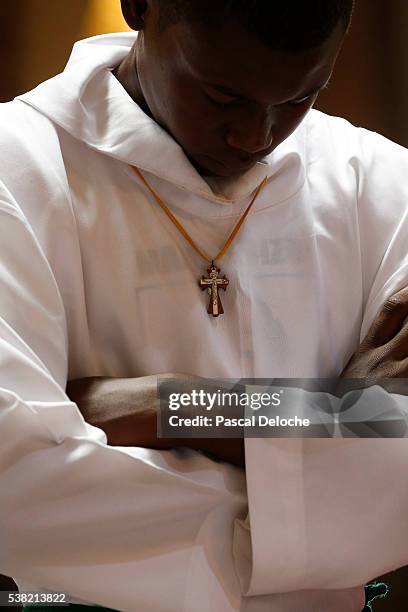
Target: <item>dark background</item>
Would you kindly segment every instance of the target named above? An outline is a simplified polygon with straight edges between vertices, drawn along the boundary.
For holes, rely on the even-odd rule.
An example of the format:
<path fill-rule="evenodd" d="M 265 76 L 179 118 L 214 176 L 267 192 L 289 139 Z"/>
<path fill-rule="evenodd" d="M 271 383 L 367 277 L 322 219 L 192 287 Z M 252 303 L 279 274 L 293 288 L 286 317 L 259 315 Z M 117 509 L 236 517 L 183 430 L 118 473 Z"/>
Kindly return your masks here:
<path fill-rule="evenodd" d="M 358 0 L 353 23 L 329 89 L 321 94 L 316 107 L 330 114 L 343 116 L 355 124 L 381 133 L 404 146 L 408 146 L 408 0 Z M 75 40 L 91 35 L 126 28 L 119 11 L 119 0 L 0 0 L 0 102 L 5 102 L 57 73 L 63 68 Z M 379 612 L 396 612 L 408 610 L 408 597 L 405 592 L 404 582 L 408 582 L 408 568 L 403 568 L 384 577 L 392 592 L 386 599 L 377 601 L 373 608 Z M 0 591 L 15 588 L 12 582 L 0 575 Z M 381 497 L 381 482 L 372 494 L 372 504 Z"/>
<path fill-rule="evenodd" d="M 337 65 L 334 78 L 328 90 L 322 93 L 316 106 L 328 113 L 345 117 L 355 124 L 377 131 L 408 147 L 408 80 L 406 76 L 408 67 L 408 0 L 357 0 L 353 25 Z M 0 0 L 0 101 L 10 100 L 16 95 L 30 89 L 40 82 L 59 72 L 64 66 L 74 41 L 89 35 L 126 28 L 119 11 L 120 0 Z"/>

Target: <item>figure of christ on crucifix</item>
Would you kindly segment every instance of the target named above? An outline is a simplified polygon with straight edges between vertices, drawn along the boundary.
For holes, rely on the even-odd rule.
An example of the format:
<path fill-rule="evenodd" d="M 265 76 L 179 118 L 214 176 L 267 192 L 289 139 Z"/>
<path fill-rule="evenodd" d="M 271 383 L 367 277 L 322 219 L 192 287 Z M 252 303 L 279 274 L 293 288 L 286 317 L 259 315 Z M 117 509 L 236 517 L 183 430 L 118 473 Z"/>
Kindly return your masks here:
<path fill-rule="evenodd" d="M 210 296 L 209 306 L 208 307 L 207 312 L 215 318 L 224 313 L 223 308 L 219 294 L 219 288 L 225 291 L 230 281 L 224 276 L 226 275 L 220 276 L 220 269 L 215 266 L 214 262 L 212 262 L 210 268 L 207 269 L 208 277 L 203 276 L 199 282 L 199 286 L 203 290 L 207 289 Z"/>

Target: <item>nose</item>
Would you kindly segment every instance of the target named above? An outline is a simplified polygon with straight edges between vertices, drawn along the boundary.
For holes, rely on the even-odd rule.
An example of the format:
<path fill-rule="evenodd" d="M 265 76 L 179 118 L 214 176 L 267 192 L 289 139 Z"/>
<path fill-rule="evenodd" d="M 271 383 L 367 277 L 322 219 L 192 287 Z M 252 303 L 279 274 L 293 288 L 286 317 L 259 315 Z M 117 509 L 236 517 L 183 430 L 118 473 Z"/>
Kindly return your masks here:
<path fill-rule="evenodd" d="M 239 150 L 252 155 L 266 150 L 270 148 L 273 142 L 273 119 L 269 111 L 251 111 L 246 117 L 242 119 L 233 126 L 230 126 L 226 136 L 226 141 L 230 148 Z"/>

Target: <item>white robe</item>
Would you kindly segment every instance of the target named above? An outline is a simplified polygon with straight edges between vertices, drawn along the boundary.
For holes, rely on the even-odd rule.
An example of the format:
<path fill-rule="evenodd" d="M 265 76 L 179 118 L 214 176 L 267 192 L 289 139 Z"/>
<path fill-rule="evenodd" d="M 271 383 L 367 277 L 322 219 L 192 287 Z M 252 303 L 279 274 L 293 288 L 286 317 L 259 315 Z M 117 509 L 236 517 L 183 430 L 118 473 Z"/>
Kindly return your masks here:
<path fill-rule="evenodd" d="M 164 612 L 259 612 L 345 612 L 354 587 L 408 562 L 408 488 L 406 484 L 408 445 L 404 439 L 246 440 L 246 472 L 191 451 L 167 452 L 108 446 L 104 432 L 87 424 L 64 390 L 68 379 L 90 376 L 134 377 L 170 371 L 212 377 L 332 377 L 339 374 L 386 298 L 408 282 L 407 234 L 408 152 L 393 142 L 312 110 L 294 134 L 267 158 L 236 181 L 205 179 L 197 174 L 178 144 L 134 103 L 110 71 L 125 57 L 136 36 L 132 33 L 98 37 L 77 44 L 65 72 L 0 109 L 0 572 L 14 576 L 21 588 L 69 592 L 73 601 L 92 602 L 125 611 Z M 205 251 L 216 254 L 264 175 L 270 179 L 223 263 L 231 285 L 222 298 L 226 315 L 215 320 L 206 314 L 206 297 L 196 285 L 204 267 L 129 167 L 136 164 Z"/>

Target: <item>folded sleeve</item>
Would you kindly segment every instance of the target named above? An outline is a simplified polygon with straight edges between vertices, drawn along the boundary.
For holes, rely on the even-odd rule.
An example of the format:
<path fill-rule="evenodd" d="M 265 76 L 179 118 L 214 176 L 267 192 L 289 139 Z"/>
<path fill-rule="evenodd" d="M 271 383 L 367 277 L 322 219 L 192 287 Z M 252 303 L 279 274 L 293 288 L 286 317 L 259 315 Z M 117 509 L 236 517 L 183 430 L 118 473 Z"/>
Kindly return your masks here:
<path fill-rule="evenodd" d="M 212 593 L 221 610 L 229 608 L 229 598 L 238 601 L 240 595 L 231 558 L 233 518 L 245 515 L 246 503 L 245 481 L 242 471 L 226 464 L 216 463 L 192 451 L 161 452 L 138 448 L 108 447 L 104 432 L 86 423 L 77 407 L 66 395 L 68 341 L 63 302 L 50 267 L 29 224 L 11 195 L 1 186 L 0 191 L 0 436 L 0 572 L 15 577 L 18 581 L 69 594 L 79 600 L 123 610 L 136 609 L 166 611 L 183 610 L 194 594 L 204 597 L 207 585 L 219 575 L 223 580 Z"/>
<path fill-rule="evenodd" d="M 246 439 L 249 517 L 246 523 L 236 522 L 236 546 L 246 548 L 250 539 L 252 550 L 252 561 L 245 566 L 242 555 L 236 557 L 239 563 L 243 589 L 248 595 L 261 595 L 269 593 L 272 584 L 275 592 L 298 591 L 305 589 L 344 589 L 364 584 L 374 578 L 408 563 L 406 540 L 408 536 L 408 488 L 406 484 L 406 468 L 408 460 L 408 444 L 406 439 L 274 439 Z"/>
<path fill-rule="evenodd" d="M 267 593 L 272 581 L 276 591 L 294 591 L 304 589 L 341 589 L 363 584 L 378 576 L 408 564 L 406 541 L 408 537 L 408 489 L 406 471 L 408 463 L 408 443 L 407 439 L 250 439 L 246 440 L 246 465 L 249 505 L 249 515 L 246 522 L 236 521 L 236 546 L 252 545 L 252 558 L 238 557 L 245 592 L 253 596 Z M 363 300 L 361 334 L 344 359 L 344 364 L 357 348 L 386 299 L 408 284 L 408 151 L 376 134 L 360 129 L 358 147 L 348 156 L 356 177 L 356 216 L 361 247 Z M 384 411 L 396 409 L 407 423 L 408 397 L 388 395 L 385 391 L 379 400 Z M 378 408 L 378 403 L 372 403 L 373 412 Z M 361 399 L 362 403 L 369 392 L 365 391 Z M 353 140 L 357 131 L 353 128 Z"/>
<path fill-rule="evenodd" d="M 361 157 L 358 168 L 358 191 L 357 206 L 363 276 L 362 281 L 364 289 L 364 313 L 361 329 L 360 341 L 364 339 L 373 320 L 387 299 L 399 290 L 408 285 L 408 251 L 407 247 L 408 233 L 408 150 L 377 134 L 360 129 Z"/>

